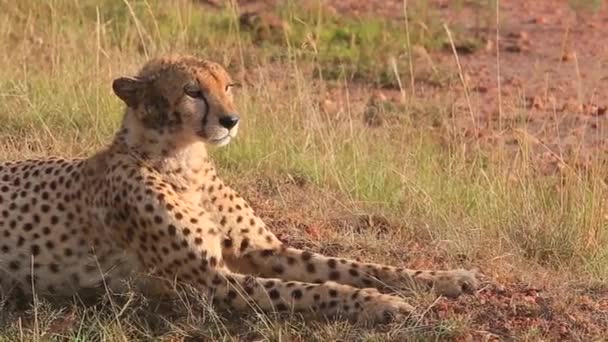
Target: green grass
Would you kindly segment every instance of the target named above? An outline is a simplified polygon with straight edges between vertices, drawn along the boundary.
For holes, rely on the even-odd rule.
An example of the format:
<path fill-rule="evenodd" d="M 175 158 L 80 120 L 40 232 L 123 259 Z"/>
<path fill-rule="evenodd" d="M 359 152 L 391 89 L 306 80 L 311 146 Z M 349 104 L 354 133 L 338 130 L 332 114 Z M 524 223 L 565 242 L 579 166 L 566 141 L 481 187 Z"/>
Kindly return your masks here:
<path fill-rule="evenodd" d="M 364 125 L 362 115 L 364 103 L 353 101 L 347 115 L 334 122 L 317 106 L 328 78 L 339 81 L 334 86 L 358 81 L 366 92 L 372 86 L 395 86 L 395 75 L 387 60 L 395 57 L 399 77 L 409 79 L 408 45 L 403 23 L 367 18 L 360 20 L 340 18 L 318 11 L 306 11 L 287 5 L 277 13 L 291 25 L 291 33 L 260 45 L 237 26 L 238 18 L 232 10 L 212 11 L 191 1 L 128 1 L 134 13 L 120 0 L 44 1 L 27 0 L 18 2 L 0 1 L 0 97 L 0 150 L 3 159 L 53 155 L 86 156 L 108 143 L 119 123 L 122 109 L 110 88 L 112 77 L 133 73 L 148 57 L 167 52 L 185 52 L 203 55 L 229 66 L 232 71 L 246 71 L 254 78 L 235 96 L 245 119 L 238 139 L 226 148 L 212 151 L 226 177 L 241 184 L 261 178 L 297 174 L 311 182 L 317 191 L 335 194 L 357 212 L 375 212 L 403 224 L 393 234 L 404 239 L 413 236 L 433 246 L 445 241 L 448 257 L 463 255 L 479 264 L 492 265 L 491 274 L 503 274 L 517 265 L 525 265 L 592 281 L 605 281 L 608 276 L 608 232 L 603 208 L 608 194 L 602 176 L 605 167 L 600 163 L 585 172 L 572 170 L 557 176 L 539 176 L 525 145 L 508 158 L 501 150 L 462 151 L 463 141 L 446 133 L 453 113 L 448 101 L 411 98 L 406 105 L 390 105 L 380 110 L 389 123 L 375 129 Z M 40 321 L 36 330 L 15 318 L 19 315 L 31 319 L 33 313 L 10 309 L 4 317 L 0 340 L 52 338 L 71 341 L 146 339 L 197 333 L 215 341 L 252 335 L 269 340 L 356 340 L 367 341 L 440 340 L 456 336 L 471 324 L 465 319 L 442 320 L 429 326 L 398 325 L 370 330 L 340 322 L 321 323 L 254 315 L 244 317 L 252 324 L 245 328 L 229 315 L 216 317 L 211 310 L 193 313 L 191 305 L 177 305 L 167 313 L 142 300 L 119 305 L 127 311 L 117 321 L 109 303 L 91 308 L 78 306 L 75 321 L 57 334 L 49 326 L 55 316 L 62 317 L 62 306 L 38 306 Z M 410 43 L 431 50 L 441 48 L 445 42 L 444 31 L 430 9 L 411 9 L 420 15 L 410 23 Z M 360 237 L 357 241 L 338 240 L 353 258 L 362 253 L 349 244 L 365 243 L 398 249 L 399 241 Z M 378 253 L 372 257 L 385 263 L 396 259 Z M 304 44 L 308 36 L 314 38 L 315 50 Z"/>
<path fill-rule="evenodd" d="M 571 9 L 576 12 L 577 16 L 585 14 L 585 11 L 588 15 L 589 11 L 592 14 L 597 13 L 601 9 L 603 5 L 603 1 L 599 0 L 569 0 L 568 3 Z"/>

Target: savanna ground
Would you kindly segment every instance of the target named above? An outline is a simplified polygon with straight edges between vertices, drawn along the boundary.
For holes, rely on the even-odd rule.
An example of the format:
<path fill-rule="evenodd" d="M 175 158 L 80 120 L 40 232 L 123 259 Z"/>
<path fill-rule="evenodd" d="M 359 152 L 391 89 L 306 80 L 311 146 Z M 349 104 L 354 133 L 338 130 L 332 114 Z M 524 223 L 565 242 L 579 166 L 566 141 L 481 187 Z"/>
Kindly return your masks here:
<path fill-rule="evenodd" d="M 601 0 L 508 0 L 497 5 L 493 0 L 409 1 L 388 0 L 324 2 L 220 1 L 154 0 L 0 1 L 0 143 L 2 159 L 49 156 L 86 156 L 109 142 L 123 112 L 110 87 L 113 77 L 133 73 L 150 57 L 167 52 L 188 52 L 224 63 L 243 85 L 236 97 L 245 121 L 236 141 L 224 149 L 212 150 L 226 179 L 239 189 L 280 237 L 293 245 L 328 254 L 403 266 L 433 268 L 478 267 L 487 278 L 477 294 L 453 300 L 422 293 L 410 299 L 421 315 L 417 320 L 369 328 L 339 321 L 307 321 L 296 315 L 279 316 L 260 313 L 241 315 L 213 311 L 201 298 L 184 295 L 173 302 L 159 302 L 135 292 L 120 296 L 109 294 L 88 306 L 79 299 L 21 299 L 5 295 L 0 302 L 0 341 L 24 340 L 123 341 L 127 340 L 344 341 L 467 340 L 604 340 L 608 334 L 608 253 L 607 170 L 608 10 Z"/>

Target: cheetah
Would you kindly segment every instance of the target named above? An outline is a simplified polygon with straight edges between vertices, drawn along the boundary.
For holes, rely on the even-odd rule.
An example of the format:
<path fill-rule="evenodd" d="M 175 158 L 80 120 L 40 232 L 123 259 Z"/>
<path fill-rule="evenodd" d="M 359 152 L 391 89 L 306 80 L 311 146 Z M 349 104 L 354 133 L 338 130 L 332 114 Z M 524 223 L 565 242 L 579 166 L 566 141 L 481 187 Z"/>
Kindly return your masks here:
<path fill-rule="evenodd" d="M 38 294 L 68 295 L 101 287 L 120 291 L 126 278 L 147 274 L 174 284 L 185 284 L 198 290 L 215 302 L 236 310 L 254 307 L 267 311 L 302 311 L 324 316 L 336 316 L 373 322 L 405 318 L 415 309 L 401 297 L 390 293 L 390 289 L 409 289 L 418 286 L 434 289 L 437 294 L 453 297 L 474 291 L 478 283 L 477 272 L 460 269 L 437 271 L 408 269 L 331 257 L 287 246 L 276 237 L 243 198 L 220 179 L 206 147 L 227 145 L 236 136 L 240 119 L 235 107 L 231 90 L 237 85 L 221 65 L 189 55 L 166 55 L 147 61 L 136 76 L 116 78 L 112 84 L 113 93 L 124 103 L 125 109 L 121 125 L 110 144 L 88 158 L 8 161 L 0 164 L 0 285 Z"/>

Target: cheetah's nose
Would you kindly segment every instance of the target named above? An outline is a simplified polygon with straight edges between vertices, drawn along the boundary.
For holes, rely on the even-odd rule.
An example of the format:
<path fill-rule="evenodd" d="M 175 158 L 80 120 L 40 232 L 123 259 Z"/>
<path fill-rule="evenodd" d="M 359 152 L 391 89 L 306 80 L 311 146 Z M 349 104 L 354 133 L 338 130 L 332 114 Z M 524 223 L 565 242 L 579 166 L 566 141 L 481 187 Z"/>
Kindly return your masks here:
<path fill-rule="evenodd" d="M 222 116 L 219 120 L 220 124 L 227 129 L 231 129 L 232 128 L 237 124 L 239 120 L 239 116 L 234 114 L 230 114 L 228 115 Z"/>

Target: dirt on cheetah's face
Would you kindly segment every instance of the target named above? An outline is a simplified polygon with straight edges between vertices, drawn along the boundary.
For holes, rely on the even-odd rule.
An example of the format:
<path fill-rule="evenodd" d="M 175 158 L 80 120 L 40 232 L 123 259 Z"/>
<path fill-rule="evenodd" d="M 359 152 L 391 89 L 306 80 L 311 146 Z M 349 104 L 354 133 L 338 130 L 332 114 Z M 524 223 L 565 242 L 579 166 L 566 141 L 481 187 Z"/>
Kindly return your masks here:
<path fill-rule="evenodd" d="M 209 144 L 220 146 L 228 144 L 238 133 L 239 117 L 234 107 L 231 89 L 239 84 L 234 83 L 224 68 L 216 63 L 203 60 L 190 56 L 168 56 L 149 61 L 135 77 L 121 77 L 114 80 L 113 89 L 115 94 L 127 104 L 127 115 L 134 115 L 145 130 L 153 130 L 161 134 L 173 134 L 175 139 L 186 142 L 200 139 Z"/>

